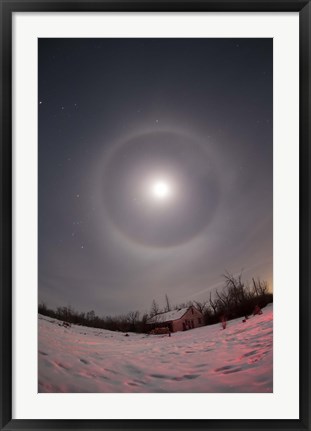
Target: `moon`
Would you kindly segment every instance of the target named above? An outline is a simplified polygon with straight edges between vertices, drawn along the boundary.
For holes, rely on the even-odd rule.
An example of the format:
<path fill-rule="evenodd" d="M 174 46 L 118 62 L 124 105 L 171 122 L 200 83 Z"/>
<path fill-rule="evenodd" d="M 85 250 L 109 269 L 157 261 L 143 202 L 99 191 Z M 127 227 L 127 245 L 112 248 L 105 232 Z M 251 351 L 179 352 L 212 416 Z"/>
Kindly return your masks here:
<path fill-rule="evenodd" d="M 160 201 L 168 199 L 170 197 L 172 190 L 170 184 L 165 180 L 159 179 L 155 181 L 154 181 L 151 188 L 152 197 L 156 200 L 160 200 Z"/>

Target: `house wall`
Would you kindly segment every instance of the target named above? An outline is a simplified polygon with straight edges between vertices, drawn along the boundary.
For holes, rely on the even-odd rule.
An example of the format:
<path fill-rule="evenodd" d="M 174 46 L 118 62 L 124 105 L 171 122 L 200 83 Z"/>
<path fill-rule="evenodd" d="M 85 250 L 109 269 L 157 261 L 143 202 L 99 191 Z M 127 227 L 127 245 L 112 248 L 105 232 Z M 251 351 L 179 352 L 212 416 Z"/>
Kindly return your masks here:
<path fill-rule="evenodd" d="M 183 323 L 188 324 L 188 326 L 195 328 L 199 327 L 204 325 L 204 321 L 203 316 L 198 310 L 193 307 L 192 306 L 184 315 L 183 317 L 178 320 L 173 321 L 172 324 L 173 328 L 173 332 L 179 331 L 183 331 L 184 329 Z M 199 318 L 201 322 L 200 324 L 199 322 Z M 192 327 L 192 323 L 193 321 L 193 325 Z"/>

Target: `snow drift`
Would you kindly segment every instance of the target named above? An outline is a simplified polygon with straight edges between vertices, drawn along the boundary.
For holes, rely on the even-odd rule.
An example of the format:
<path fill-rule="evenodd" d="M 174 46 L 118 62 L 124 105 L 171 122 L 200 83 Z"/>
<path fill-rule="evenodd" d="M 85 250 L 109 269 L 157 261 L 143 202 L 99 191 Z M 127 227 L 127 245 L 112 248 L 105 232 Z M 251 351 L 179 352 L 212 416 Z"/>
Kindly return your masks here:
<path fill-rule="evenodd" d="M 260 316 L 254 316 L 243 323 L 241 318 L 229 321 L 224 331 L 220 324 L 174 333 L 169 337 L 165 335 L 150 335 L 129 333 L 129 337 L 122 333 L 74 325 L 70 327 L 62 326 L 62 322 L 39 314 L 38 369 L 38 392 L 87 392 L 91 393 L 106 392 L 168 392 L 172 393 L 181 392 L 224 392 L 273 392 L 273 352 L 272 348 L 273 320 L 273 305 L 269 304 Z"/>

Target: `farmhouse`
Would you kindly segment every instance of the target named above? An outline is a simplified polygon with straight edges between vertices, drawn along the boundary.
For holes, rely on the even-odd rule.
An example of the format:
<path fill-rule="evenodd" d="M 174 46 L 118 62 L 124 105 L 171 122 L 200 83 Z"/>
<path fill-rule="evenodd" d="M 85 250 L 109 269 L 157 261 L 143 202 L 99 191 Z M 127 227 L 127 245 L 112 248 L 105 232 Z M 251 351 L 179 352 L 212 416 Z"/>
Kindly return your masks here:
<path fill-rule="evenodd" d="M 147 324 L 150 326 L 150 330 L 158 327 L 165 327 L 169 328 L 170 332 L 182 331 L 203 326 L 204 320 L 202 313 L 194 307 L 190 305 L 190 307 L 174 310 L 167 312 L 158 314 L 147 320 Z"/>

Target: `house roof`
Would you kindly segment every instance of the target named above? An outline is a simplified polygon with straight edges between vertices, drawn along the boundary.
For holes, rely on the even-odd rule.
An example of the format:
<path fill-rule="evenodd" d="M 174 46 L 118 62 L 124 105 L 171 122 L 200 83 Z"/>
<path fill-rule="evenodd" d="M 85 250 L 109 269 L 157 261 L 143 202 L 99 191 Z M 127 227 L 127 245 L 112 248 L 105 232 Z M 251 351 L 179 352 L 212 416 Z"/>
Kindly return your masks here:
<path fill-rule="evenodd" d="M 178 320 L 179 319 L 187 312 L 190 307 L 186 307 L 186 308 L 179 309 L 155 315 L 146 322 L 149 324 L 158 323 L 162 323 L 170 321 Z"/>

